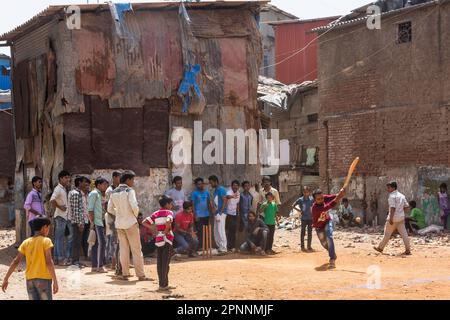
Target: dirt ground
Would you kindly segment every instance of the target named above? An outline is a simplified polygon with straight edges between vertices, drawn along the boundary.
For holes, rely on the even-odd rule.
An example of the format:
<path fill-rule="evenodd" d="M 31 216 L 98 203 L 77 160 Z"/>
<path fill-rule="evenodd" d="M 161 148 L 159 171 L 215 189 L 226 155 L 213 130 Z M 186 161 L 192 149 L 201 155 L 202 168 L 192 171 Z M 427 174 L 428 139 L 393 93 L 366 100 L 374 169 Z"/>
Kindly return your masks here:
<path fill-rule="evenodd" d="M 413 255 L 405 257 L 400 255 L 404 248 L 400 239 L 391 240 L 384 254 L 377 253 L 371 247 L 381 239 L 381 230 L 371 231 L 363 230 L 335 231 L 335 238 L 338 258 L 336 270 L 329 271 L 322 267 L 328 260 L 326 251 L 321 248 L 314 233 L 313 242 L 314 253 L 303 253 L 298 250 L 299 229 L 289 231 L 282 229 L 276 231 L 276 247 L 277 255 L 268 257 L 258 257 L 232 254 L 207 260 L 201 258 L 176 260 L 172 263 L 169 277 L 171 285 L 178 287 L 169 294 L 156 293 L 157 282 L 136 282 L 134 278 L 127 282 L 112 280 L 112 272 L 105 274 L 90 274 L 90 268 L 78 269 L 58 267 L 57 272 L 60 284 L 60 292 L 53 298 L 58 299 L 85 300 L 112 299 L 211 299 L 286 299 L 291 300 L 324 299 L 450 299 L 450 233 L 432 237 L 411 237 Z M 0 276 L 3 277 L 16 252 L 12 230 L 0 230 Z M 11 277 L 7 293 L 0 292 L 0 300 L 10 300 L 27 299 L 23 268 Z M 152 278 L 157 278 L 155 259 L 146 259 L 146 273 Z"/>

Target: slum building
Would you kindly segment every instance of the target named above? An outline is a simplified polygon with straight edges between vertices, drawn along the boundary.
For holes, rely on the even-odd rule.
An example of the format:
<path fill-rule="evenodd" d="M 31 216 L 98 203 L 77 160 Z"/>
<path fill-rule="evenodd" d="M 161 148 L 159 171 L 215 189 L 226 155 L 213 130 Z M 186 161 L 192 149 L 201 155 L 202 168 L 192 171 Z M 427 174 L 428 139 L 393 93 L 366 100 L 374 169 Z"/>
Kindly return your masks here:
<path fill-rule="evenodd" d="M 258 165 L 187 164 L 174 166 L 169 155 L 175 144 L 182 143 L 188 148 L 194 147 L 187 141 L 171 141 L 172 132 L 179 127 L 192 129 L 195 121 L 202 121 L 203 132 L 210 128 L 227 129 L 259 129 L 261 121 L 257 105 L 258 73 L 262 55 L 261 40 L 258 28 L 259 10 L 264 1 L 243 1 L 223 2 L 206 1 L 197 3 L 177 3 L 97 4 L 74 6 L 51 6 L 24 24 L 0 37 L 11 46 L 14 114 L 16 135 L 16 157 L 15 170 L 16 208 L 21 208 L 27 185 L 33 175 L 38 174 L 44 177 L 44 194 L 48 194 L 56 184 L 58 171 L 68 169 L 73 175 L 84 174 L 94 178 L 98 176 L 109 178 L 114 169 L 131 169 L 137 173 L 136 188 L 141 209 L 145 215 L 157 208 L 157 199 L 169 186 L 172 175 L 183 175 L 187 189 L 191 187 L 192 178 L 217 174 L 227 185 L 234 179 L 256 181 L 260 174 Z"/>
<path fill-rule="evenodd" d="M 390 3 L 384 2 L 386 6 L 377 18 L 381 23 L 381 29 L 369 29 L 367 25 L 368 19 L 364 9 L 353 12 L 351 16 L 334 25 L 314 29 L 320 33 L 318 58 L 320 148 L 319 155 L 321 185 L 326 191 L 334 192 L 338 191 L 353 159 L 358 156 L 362 158 L 348 192 L 352 206 L 365 211 L 366 222 L 382 224 L 388 212 L 386 183 L 393 180 L 398 182 L 400 192 L 404 193 L 408 200 L 416 200 L 419 207 L 425 211 L 428 224 L 440 224 L 439 209 L 436 197 L 441 182 L 450 182 L 450 155 L 449 120 L 450 90 L 447 75 L 450 69 L 450 61 L 448 57 L 450 38 L 450 1 L 433 1 L 405 6 L 395 1 Z"/>
<path fill-rule="evenodd" d="M 320 184 L 318 153 L 319 144 L 318 121 L 319 106 L 317 81 L 308 81 L 298 84 L 286 85 L 276 80 L 259 76 L 258 101 L 261 111 L 266 119 L 265 123 L 267 127 L 279 130 L 280 146 L 280 166 L 279 171 L 273 178 L 274 183 L 279 190 L 282 204 L 280 210 L 284 215 L 290 212 L 292 203 L 302 194 L 302 186 L 309 186 L 313 189 L 318 188 Z"/>

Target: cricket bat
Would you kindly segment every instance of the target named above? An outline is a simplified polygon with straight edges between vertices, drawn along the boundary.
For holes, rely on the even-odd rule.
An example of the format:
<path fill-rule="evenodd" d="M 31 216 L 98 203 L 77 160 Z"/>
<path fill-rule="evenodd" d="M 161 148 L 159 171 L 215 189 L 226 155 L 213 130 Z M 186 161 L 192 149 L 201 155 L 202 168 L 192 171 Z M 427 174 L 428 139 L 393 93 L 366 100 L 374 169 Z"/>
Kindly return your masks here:
<path fill-rule="evenodd" d="M 348 171 L 348 173 L 345 181 L 343 186 L 343 190 L 344 189 L 349 186 L 348 185 L 359 161 L 361 159 L 358 157 L 356 157 L 353 161 Z"/>

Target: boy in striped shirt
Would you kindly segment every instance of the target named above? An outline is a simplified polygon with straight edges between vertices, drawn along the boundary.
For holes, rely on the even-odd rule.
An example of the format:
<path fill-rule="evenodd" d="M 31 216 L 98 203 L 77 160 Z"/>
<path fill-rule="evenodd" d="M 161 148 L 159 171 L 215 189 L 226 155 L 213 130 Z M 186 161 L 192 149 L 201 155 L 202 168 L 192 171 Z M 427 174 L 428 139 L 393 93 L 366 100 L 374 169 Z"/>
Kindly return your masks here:
<path fill-rule="evenodd" d="M 169 265 L 173 250 L 172 245 L 173 245 L 174 235 L 172 231 L 173 214 L 172 210 L 173 206 L 173 199 L 164 195 L 159 201 L 161 208 L 143 221 L 143 225 L 148 228 L 154 230 L 154 226 L 156 226 L 156 232 L 155 243 L 157 247 L 157 267 L 159 282 L 159 291 L 162 292 L 168 291 L 175 288 L 169 286 L 168 274 L 170 269 Z"/>

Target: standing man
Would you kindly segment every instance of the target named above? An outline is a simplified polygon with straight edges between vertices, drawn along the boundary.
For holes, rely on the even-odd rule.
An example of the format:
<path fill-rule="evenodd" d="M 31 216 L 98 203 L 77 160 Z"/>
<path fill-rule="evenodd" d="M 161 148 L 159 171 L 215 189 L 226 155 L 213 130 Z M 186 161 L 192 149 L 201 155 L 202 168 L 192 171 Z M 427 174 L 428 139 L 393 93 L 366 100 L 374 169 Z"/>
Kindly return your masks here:
<path fill-rule="evenodd" d="M 32 178 L 32 185 L 33 189 L 29 193 L 26 198 L 24 205 L 25 210 L 28 224 L 31 231 L 31 236 L 34 236 L 34 231 L 31 225 L 31 223 L 35 218 L 40 217 L 45 217 L 45 213 L 43 200 L 41 191 L 42 189 L 42 178 L 37 176 Z"/>
<path fill-rule="evenodd" d="M 214 236 L 217 247 L 220 254 L 227 254 L 227 246 L 226 223 L 226 209 L 228 200 L 227 197 L 227 193 L 224 187 L 219 184 L 219 180 L 217 176 L 213 175 L 209 177 L 209 182 L 211 186 L 214 190 L 214 201 L 215 205 L 214 212 L 215 216 L 214 225 Z"/>
<path fill-rule="evenodd" d="M 301 242 L 301 251 L 306 252 L 312 252 L 313 250 L 311 245 L 312 243 L 312 214 L 311 210 L 314 200 L 311 194 L 311 189 L 307 186 L 303 186 L 303 194 L 293 205 L 293 209 L 301 212 L 301 234 L 300 238 Z M 308 233 L 307 245 L 307 249 L 305 248 L 305 244 L 304 237 L 305 239 L 306 228 Z"/>
<path fill-rule="evenodd" d="M 262 188 L 259 193 L 260 193 L 259 201 L 260 201 L 259 205 L 266 201 L 266 194 L 271 193 L 277 206 L 280 207 L 281 203 L 279 194 L 278 190 L 273 187 L 272 186 L 271 178 L 268 176 L 264 176 L 262 179 Z"/>
<path fill-rule="evenodd" d="M 55 227 L 55 248 L 54 252 L 55 258 L 55 264 L 65 266 L 69 265 L 69 257 L 70 250 L 67 249 L 72 245 L 69 237 L 67 243 L 67 248 L 64 247 L 64 241 L 66 229 L 68 226 L 68 196 L 67 189 L 70 185 L 71 174 L 67 171 L 63 170 L 58 175 L 59 184 L 55 188 L 50 199 L 50 203 L 55 209 L 54 217 Z"/>
<path fill-rule="evenodd" d="M 411 255 L 410 246 L 408 235 L 405 224 L 405 210 L 409 210 L 409 205 L 404 195 L 397 191 L 397 182 L 391 182 L 387 184 L 387 190 L 389 194 L 388 202 L 389 206 L 389 215 L 388 215 L 384 230 L 384 237 L 379 245 L 373 248 L 378 252 L 382 253 L 384 249 L 391 237 L 392 234 L 396 229 L 402 238 L 405 246 L 405 250 L 404 255 Z"/>
<path fill-rule="evenodd" d="M 132 255 L 134 267 L 139 281 L 146 281 L 151 280 L 145 277 L 144 268 L 144 262 L 141 245 L 139 227 L 137 219 L 139 212 L 138 201 L 137 203 L 136 194 L 133 188 L 134 184 L 135 173 L 131 171 L 123 172 L 120 181 L 120 185 L 111 194 L 108 206 L 108 212 L 114 213 L 116 217 L 115 224 L 118 233 L 120 257 L 120 262 L 122 269 L 122 276 L 118 276 L 122 280 L 127 280 L 130 276 L 129 263 L 130 265 L 130 250 Z"/>
<path fill-rule="evenodd" d="M 231 189 L 227 192 L 227 196 L 226 219 L 226 225 L 227 245 L 228 251 L 235 252 L 236 250 L 236 234 L 237 230 L 238 218 L 240 214 L 239 210 L 240 194 L 239 189 L 240 185 L 239 181 L 235 180 L 232 182 Z"/>
<path fill-rule="evenodd" d="M 115 270 L 116 275 L 118 276 L 122 274 L 119 255 L 118 237 L 117 230 L 115 226 L 115 217 L 114 212 L 109 212 L 108 209 L 105 215 L 106 239 L 106 259 L 107 263 L 111 263 L 111 268 Z M 115 170 L 112 175 L 112 184 L 108 188 L 106 192 L 106 200 L 108 204 L 112 192 L 119 186 L 120 182 L 121 172 Z"/>
<path fill-rule="evenodd" d="M 69 228 L 72 239 L 71 258 L 71 264 L 81 266 L 80 261 L 80 252 L 82 245 L 82 237 L 85 226 L 85 210 L 86 208 L 84 204 L 83 197 L 84 195 L 82 190 L 86 190 L 86 185 L 89 186 L 90 182 L 89 178 L 83 177 L 77 177 L 75 180 L 75 188 L 69 192 L 68 199 L 69 197 L 69 205 L 70 209 L 68 218 L 70 222 Z"/>
<path fill-rule="evenodd" d="M 182 209 L 183 211 L 183 203 L 188 200 L 187 199 L 186 193 L 184 189 L 183 188 L 183 182 L 182 177 L 178 176 L 177 176 L 173 178 L 172 182 L 174 187 L 168 190 L 165 194 L 169 198 L 173 199 L 173 208 L 174 218 Z"/>
<path fill-rule="evenodd" d="M 203 178 L 198 177 L 194 182 L 196 187 L 191 196 L 193 208 L 194 216 L 196 222 L 197 238 L 199 242 L 199 247 L 203 247 L 203 226 L 209 225 L 210 220 L 210 216 L 212 212 L 212 208 L 210 198 L 210 193 L 205 188 L 204 182 Z"/>
<path fill-rule="evenodd" d="M 243 191 L 240 195 L 239 207 L 240 219 L 240 231 L 244 231 L 244 229 L 246 229 L 248 222 L 248 215 L 252 210 L 253 212 L 253 197 L 250 191 L 251 187 L 251 185 L 249 181 L 244 181 L 242 184 Z"/>
<path fill-rule="evenodd" d="M 92 248 L 91 259 L 92 257 L 92 272 L 104 273 L 108 272 L 104 269 L 105 261 L 105 249 L 106 245 L 104 221 L 103 216 L 103 212 L 102 199 L 103 193 L 105 193 L 109 185 L 108 180 L 101 178 L 97 178 L 95 182 L 95 189 L 89 193 L 88 202 L 88 210 L 89 214 L 90 226 L 91 230 L 95 230 L 96 236 L 96 240 L 95 244 Z"/>
<path fill-rule="evenodd" d="M 337 257 L 335 252 L 335 248 L 333 236 L 333 230 L 334 228 L 333 221 L 329 213 L 330 210 L 334 208 L 339 201 L 345 196 L 345 190 L 341 189 L 337 195 L 324 195 L 320 189 L 318 189 L 313 192 L 314 203 L 312 207 L 313 226 L 316 230 L 319 240 L 324 248 L 328 251 L 330 257 L 328 268 L 332 269 L 336 268 L 335 263 Z"/>

